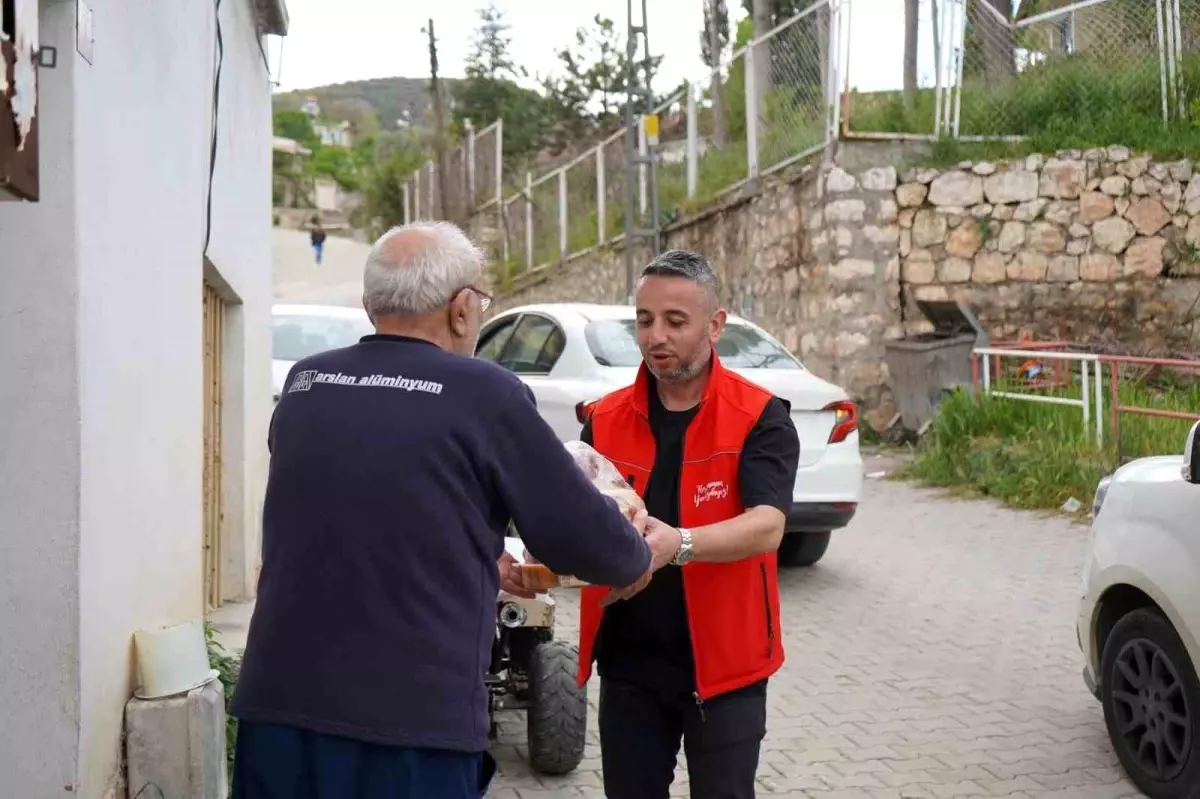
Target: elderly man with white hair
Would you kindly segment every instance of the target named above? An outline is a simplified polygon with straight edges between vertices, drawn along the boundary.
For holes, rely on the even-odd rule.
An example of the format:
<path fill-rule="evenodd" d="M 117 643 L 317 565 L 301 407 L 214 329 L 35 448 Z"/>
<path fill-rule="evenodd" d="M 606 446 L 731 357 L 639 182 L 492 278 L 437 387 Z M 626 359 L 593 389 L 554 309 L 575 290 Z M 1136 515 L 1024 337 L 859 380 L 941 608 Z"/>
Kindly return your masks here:
<path fill-rule="evenodd" d="M 472 357 L 489 296 L 483 288 L 483 256 L 461 231 L 447 223 L 423 222 L 388 231 L 371 249 L 364 273 L 364 305 L 377 331 L 356 344 L 303 359 L 292 368 L 273 416 L 269 438 L 271 461 L 263 515 L 263 560 L 257 602 L 231 713 L 240 720 L 232 792 L 239 799 L 477 799 L 484 793 L 495 767 L 486 752 L 489 723 L 484 675 L 493 641 L 495 604 L 501 586 L 516 593 L 502 541 L 511 519 L 531 554 L 550 568 L 600 585 L 635 586 L 679 551 L 675 531 L 644 537 L 645 521 L 633 524 L 588 481 L 539 414 L 528 388 L 504 369 Z"/>

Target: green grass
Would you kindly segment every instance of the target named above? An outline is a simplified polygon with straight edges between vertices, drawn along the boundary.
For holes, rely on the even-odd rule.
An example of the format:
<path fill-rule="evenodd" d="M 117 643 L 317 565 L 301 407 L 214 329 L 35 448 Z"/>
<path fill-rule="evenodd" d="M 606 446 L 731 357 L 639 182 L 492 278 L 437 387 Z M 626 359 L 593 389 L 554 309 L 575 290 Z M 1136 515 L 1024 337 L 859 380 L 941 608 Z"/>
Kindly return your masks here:
<path fill-rule="evenodd" d="M 977 397 L 960 390 L 943 401 L 914 461 L 895 476 L 917 480 L 928 485 L 963 488 L 1025 509 L 1056 509 L 1073 496 L 1088 507 L 1098 481 L 1121 463 L 1136 457 L 1181 454 L 1191 422 L 1121 414 L 1119 435 L 1115 440 L 1109 428 L 1105 447 L 1096 446 L 1093 434 L 1085 433 L 1079 408 L 990 397 Z M 1163 384 L 1155 387 L 1123 385 L 1120 392 L 1122 405 L 1200 413 L 1200 385 Z"/>
<path fill-rule="evenodd" d="M 1111 63 L 1091 53 L 1059 58 L 1029 69 L 997 86 L 989 86 L 979 77 L 966 77 L 962 90 L 959 133 L 964 136 L 1025 136 L 1027 140 L 1015 143 L 943 141 L 936 146 L 933 159 L 936 164 L 948 164 L 960 160 L 1013 157 L 1030 153 L 1122 144 L 1164 158 L 1193 157 L 1200 148 L 1200 107 L 1189 108 L 1188 119 L 1163 123 L 1159 64 L 1157 56 L 1131 57 Z M 925 134 L 933 133 L 935 91 L 927 89 L 918 92 L 911 107 L 906 106 L 901 92 L 855 94 L 852 99 L 851 126 L 853 131 Z M 1200 87 L 1200 56 L 1190 53 L 1183 58 L 1183 85 Z"/>

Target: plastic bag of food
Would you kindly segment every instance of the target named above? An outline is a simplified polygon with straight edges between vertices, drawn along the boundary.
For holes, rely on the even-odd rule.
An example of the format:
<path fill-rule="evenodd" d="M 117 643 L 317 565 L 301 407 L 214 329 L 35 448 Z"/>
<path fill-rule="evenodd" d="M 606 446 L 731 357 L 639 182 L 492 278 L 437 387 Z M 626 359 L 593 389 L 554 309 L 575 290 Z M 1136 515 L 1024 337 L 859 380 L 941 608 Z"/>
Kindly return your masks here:
<path fill-rule="evenodd" d="M 585 442 L 574 440 L 565 443 L 565 447 L 571 455 L 576 465 L 600 492 L 615 499 L 623 514 L 631 521 L 646 508 L 641 497 L 632 489 L 612 463 Z M 523 587 L 529 590 L 543 590 L 556 587 L 581 587 L 588 584 L 572 576 L 554 574 L 544 565 L 537 562 L 526 549 L 524 563 L 519 564 Z"/>

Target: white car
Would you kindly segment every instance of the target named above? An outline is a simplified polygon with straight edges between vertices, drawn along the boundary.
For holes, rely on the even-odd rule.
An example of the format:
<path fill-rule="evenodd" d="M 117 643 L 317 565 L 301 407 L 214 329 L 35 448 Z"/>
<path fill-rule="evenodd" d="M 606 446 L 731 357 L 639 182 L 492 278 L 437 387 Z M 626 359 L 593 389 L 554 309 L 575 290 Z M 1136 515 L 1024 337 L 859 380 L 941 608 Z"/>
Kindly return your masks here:
<path fill-rule="evenodd" d="M 785 538 L 778 552 L 783 565 L 813 565 L 824 555 L 833 531 L 848 524 L 856 512 L 863 481 L 856 406 L 844 390 L 813 375 L 783 346 L 758 326 L 732 315 L 716 347 L 724 365 L 789 403 L 800 441 L 800 458 Z M 635 337 L 635 308 L 623 305 L 543 304 L 509 309 L 484 323 L 476 354 L 515 372 L 532 390 L 541 414 L 563 442 L 579 438 L 585 405 L 633 382 L 642 359 Z"/>
<path fill-rule="evenodd" d="M 1141 791 L 1154 799 L 1189 799 L 1200 796 L 1200 683 L 1197 678 L 1200 651 L 1200 422 L 1187 438 L 1184 456 L 1146 457 L 1125 465 L 1099 484 L 1094 501 L 1091 545 L 1083 574 L 1077 632 L 1085 663 L 1084 681 L 1102 704 L 1109 737 L 1126 772 Z"/>
<path fill-rule="evenodd" d="M 317 353 L 354 344 L 363 336 L 373 333 L 374 329 L 363 309 L 345 306 L 294 304 L 278 304 L 273 306 L 272 353 L 272 378 L 274 399 L 278 400 L 288 373 L 297 361 Z"/>

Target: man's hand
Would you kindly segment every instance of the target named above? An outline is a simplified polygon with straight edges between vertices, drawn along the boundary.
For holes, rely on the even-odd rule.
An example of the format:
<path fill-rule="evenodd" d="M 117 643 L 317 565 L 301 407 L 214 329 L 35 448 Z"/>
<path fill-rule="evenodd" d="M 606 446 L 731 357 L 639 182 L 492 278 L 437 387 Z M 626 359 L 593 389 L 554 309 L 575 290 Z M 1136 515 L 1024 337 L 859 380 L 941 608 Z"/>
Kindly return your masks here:
<path fill-rule="evenodd" d="M 622 588 L 613 588 L 601 601 L 601 606 L 606 607 L 618 601 L 630 598 L 645 589 L 652 579 L 654 572 L 666 565 L 675 557 L 682 543 L 682 537 L 678 530 L 652 517 L 645 517 L 643 534 L 652 551 L 652 563 L 646 573 L 633 584 Z"/>
<path fill-rule="evenodd" d="M 655 571 L 669 563 L 678 552 L 682 544 L 682 538 L 680 530 L 650 516 L 643 534 L 653 553 L 653 563 L 651 569 Z"/>
<path fill-rule="evenodd" d="M 531 599 L 535 597 L 537 593 L 545 593 L 544 591 L 538 592 L 531 591 L 522 587 L 517 561 L 510 553 L 505 552 L 497 562 L 500 578 L 500 589 L 515 596 Z"/>

